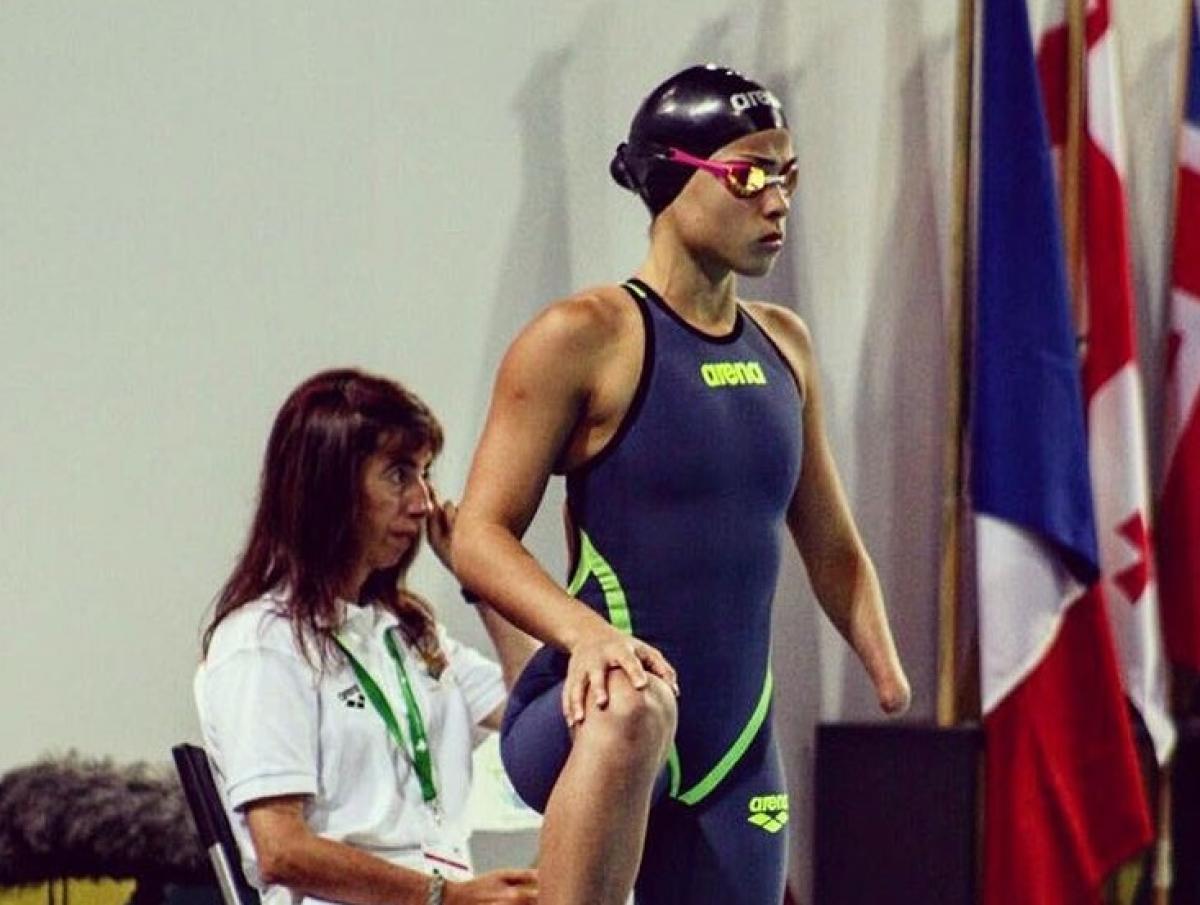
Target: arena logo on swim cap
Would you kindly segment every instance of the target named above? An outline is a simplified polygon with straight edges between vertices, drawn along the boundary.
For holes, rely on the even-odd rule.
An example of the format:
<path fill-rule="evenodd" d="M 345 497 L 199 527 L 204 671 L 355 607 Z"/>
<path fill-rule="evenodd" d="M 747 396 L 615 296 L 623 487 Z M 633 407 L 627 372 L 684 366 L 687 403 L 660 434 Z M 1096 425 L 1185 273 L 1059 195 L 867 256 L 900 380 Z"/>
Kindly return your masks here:
<path fill-rule="evenodd" d="M 729 99 L 734 110 L 739 113 L 757 106 L 766 106 L 781 109 L 782 105 L 770 91 L 760 89 L 731 95 Z"/>

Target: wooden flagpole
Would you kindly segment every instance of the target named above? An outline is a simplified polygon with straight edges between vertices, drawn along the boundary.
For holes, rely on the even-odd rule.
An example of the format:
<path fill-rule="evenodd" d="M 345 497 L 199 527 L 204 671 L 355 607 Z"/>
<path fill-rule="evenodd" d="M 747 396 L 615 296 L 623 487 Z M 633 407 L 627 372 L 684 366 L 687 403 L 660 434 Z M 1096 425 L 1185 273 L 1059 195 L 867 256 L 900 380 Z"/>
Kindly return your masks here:
<path fill-rule="evenodd" d="M 957 36 L 955 134 L 951 234 L 951 266 L 947 321 L 948 410 L 944 449 L 944 476 L 941 521 L 941 556 L 939 590 L 937 724 L 942 727 L 953 725 L 960 720 L 957 680 L 960 673 L 958 649 L 961 602 L 961 522 L 963 511 L 963 441 L 965 398 L 965 326 L 972 257 L 970 210 L 972 175 L 976 0 L 960 0 Z"/>
<path fill-rule="evenodd" d="M 1084 223 L 1082 202 L 1083 156 L 1086 127 L 1086 0 L 1067 0 L 1068 51 L 1067 58 L 1067 117 L 1063 169 L 1062 206 L 1066 259 L 1077 338 L 1086 340 L 1089 320 L 1084 282 L 1085 248 L 1083 238 Z"/>

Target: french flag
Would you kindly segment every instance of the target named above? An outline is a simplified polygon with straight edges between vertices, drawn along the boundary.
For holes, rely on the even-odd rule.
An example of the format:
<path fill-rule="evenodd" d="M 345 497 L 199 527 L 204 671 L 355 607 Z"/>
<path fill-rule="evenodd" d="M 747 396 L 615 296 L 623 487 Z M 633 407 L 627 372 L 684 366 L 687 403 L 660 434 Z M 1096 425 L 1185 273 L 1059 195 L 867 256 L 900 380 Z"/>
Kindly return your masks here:
<path fill-rule="evenodd" d="M 1172 289 L 1168 320 L 1167 374 L 1164 395 L 1164 468 L 1157 530 L 1159 574 L 1161 579 L 1164 631 L 1168 655 L 1173 663 L 1200 673 L 1200 411 L 1197 402 L 1200 391 L 1200 25 L 1200 8 L 1192 8 L 1190 38 L 1190 70 L 1187 81 L 1184 119 L 1181 130 Z"/>
<path fill-rule="evenodd" d="M 1084 398 L 1069 299 L 1051 149 L 1024 0 L 989 0 L 984 4 L 977 291 L 972 362 L 969 471 L 974 518 L 986 763 L 984 843 L 984 905 L 1067 905 L 1096 902 L 1106 873 L 1150 842 L 1152 834 L 1105 605 L 1092 492 Z"/>

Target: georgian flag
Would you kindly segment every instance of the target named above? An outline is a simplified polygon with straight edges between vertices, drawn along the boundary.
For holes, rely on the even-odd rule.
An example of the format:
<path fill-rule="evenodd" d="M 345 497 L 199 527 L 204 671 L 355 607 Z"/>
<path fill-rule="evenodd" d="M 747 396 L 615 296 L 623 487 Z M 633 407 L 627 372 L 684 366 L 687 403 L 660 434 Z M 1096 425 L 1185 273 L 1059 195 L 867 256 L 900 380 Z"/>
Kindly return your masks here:
<path fill-rule="evenodd" d="M 1125 142 L 1119 98 L 1119 71 L 1115 29 L 1111 25 L 1110 0 L 1089 0 L 1086 17 L 1086 112 L 1082 166 L 1082 232 L 1087 329 L 1084 338 L 1083 378 L 1088 420 L 1088 441 L 1104 594 L 1118 655 L 1123 687 L 1148 727 L 1160 765 L 1166 762 L 1175 745 L 1175 730 L 1167 702 L 1167 675 L 1151 544 L 1148 460 L 1142 382 L 1137 356 L 1128 220 L 1123 180 L 1126 169 Z M 1039 39 L 1038 66 L 1053 146 L 1061 151 L 1066 144 L 1068 40 L 1064 6 L 1057 2 Z"/>
<path fill-rule="evenodd" d="M 1164 631 L 1171 662 L 1200 673 L 1200 405 L 1200 181 L 1200 6 L 1194 6 L 1191 15 L 1190 66 L 1186 87 L 1185 114 L 1181 129 L 1172 288 L 1168 322 L 1167 377 L 1164 393 L 1164 466 L 1157 532 L 1158 561 L 1162 587 Z"/>

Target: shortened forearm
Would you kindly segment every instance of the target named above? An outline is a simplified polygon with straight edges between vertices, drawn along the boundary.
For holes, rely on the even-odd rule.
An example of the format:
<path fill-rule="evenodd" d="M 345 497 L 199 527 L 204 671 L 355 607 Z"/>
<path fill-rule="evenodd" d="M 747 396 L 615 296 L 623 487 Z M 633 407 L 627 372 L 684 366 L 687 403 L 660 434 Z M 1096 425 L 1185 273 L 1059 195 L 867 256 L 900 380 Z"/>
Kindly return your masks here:
<path fill-rule="evenodd" d="M 814 570 L 811 577 L 815 593 L 821 606 L 839 632 L 855 652 L 872 678 L 879 679 L 898 666 L 899 661 L 889 624 L 880 583 L 870 558 L 862 550 L 848 549 L 844 553 L 828 558 L 821 568 Z"/>

